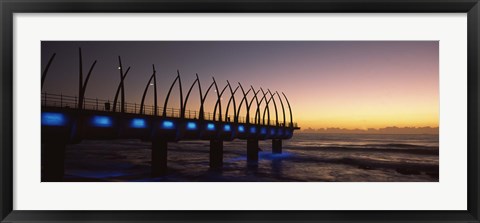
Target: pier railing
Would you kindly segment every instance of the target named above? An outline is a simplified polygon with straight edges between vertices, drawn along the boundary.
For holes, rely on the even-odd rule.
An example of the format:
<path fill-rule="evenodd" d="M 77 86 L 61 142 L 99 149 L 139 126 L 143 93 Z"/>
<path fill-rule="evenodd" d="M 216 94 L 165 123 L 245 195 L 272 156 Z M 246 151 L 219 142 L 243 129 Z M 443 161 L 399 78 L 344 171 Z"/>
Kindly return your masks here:
<path fill-rule="evenodd" d="M 41 94 L 41 105 L 47 107 L 54 107 L 78 109 L 78 99 L 76 96 L 72 96 L 60 94 L 51 94 L 45 92 Z M 121 112 L 121 102 L 117 102 L 116 106 L 113 106 L 113 101 L 95 98 L 84 98 L 82 108 L 84 110 L 100 111 Z M 140 109 L 140 104 L 124 102 L 124 113 L 137 114 L 141 114 Z M 181 113 L 180 109 L 172 108 L 166 108 L 166 117 L 179 118 L 181 117 Z M 185 110 L 185 119 L 199 119 L 199 111 L 193 110 Z M 151 105 L 144 105 L 142 114 L 149 115 L 155 115 L 155 106 Z M 214 114 L 211 112 L 204 112 L 204 120 L 214 121 Z M 157 106 L 157 116 L 163 116 L 163 107 Z M 239 123 L 247 123 L 246 117 L 241 116 L 237 119 Z M 234 118 L 232 117 L 224 121 L 224 115 L 221 118 L 223 122 L 234 122 Z M 270 118 L 270 126 L 275 126 L 276 120 Z M 256 123 L 255 118 L 250 118 L 249 123 Z M 293 123 L 293 126 L 288 127 L 298 127 L 298 123 Z M 284 122 L 279 122 L 279 126 L 284 126 Z M 216 120 L 220 120 L 220 116 L 218 113 Z M 268 126 L 268 123 L 264 124 Z M 291 123 L 287 123 L 288 126 Z"/>

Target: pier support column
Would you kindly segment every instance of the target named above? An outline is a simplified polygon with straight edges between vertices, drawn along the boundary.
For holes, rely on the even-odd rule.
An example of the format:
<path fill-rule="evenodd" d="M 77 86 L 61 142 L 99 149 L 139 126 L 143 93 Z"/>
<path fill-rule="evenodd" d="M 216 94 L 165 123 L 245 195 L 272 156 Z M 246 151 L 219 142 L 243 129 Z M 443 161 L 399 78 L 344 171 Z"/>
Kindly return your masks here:
<path fill-rule="evenodd" d="M 272 153 L 277 154 L 281 154 L 282 152 L 282 140 L 280 139 L 272 139 Z"/>
<path fill-rule="evenodd" d="M 257 139 L 247 139 L 247 161 L 258 161 L 258 156 L 259 144 L 259 140 Z"/>
<path fill-rule="evenodd" d="M 51 141 L 53 142 L 48 142 L 43 145 L 42 152 L 43 159 L 42 159 L 44 171 L 44 177 L 41 181 L 50 182 L 59 182 L 63 181 L 64 177 L 65 161 L 65 154 L 66 142 L 59 142 Z"/>
<path fill-rule="evenodd" d="M 219 140 L 213 139 L 215 140 L 210 140 L 210 168 L 218 169 L 219 168 L 223 167 L 223 140 Z"/>
<path fill-rule="evenodd" d="M 152 142 L 152 147 L 151 168 L 151 173 L 153 177 L 156 177 L 164 175 L 167 173 L 167 159 L 168 143 L 166 139 L 154 139 Z"/>

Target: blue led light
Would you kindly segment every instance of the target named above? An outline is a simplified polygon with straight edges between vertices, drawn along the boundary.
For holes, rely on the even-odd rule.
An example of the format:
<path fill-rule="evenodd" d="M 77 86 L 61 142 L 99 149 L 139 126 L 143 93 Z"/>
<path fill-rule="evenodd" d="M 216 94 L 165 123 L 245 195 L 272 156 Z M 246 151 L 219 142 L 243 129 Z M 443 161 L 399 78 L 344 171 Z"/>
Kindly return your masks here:
<path fill-rule="evenodd" d="M 107 116 L 93 116 L 92 119 L 92 125 L 96 127 L 111 127 L 112 125 L 112 118 Z"/>
<path fill-rule="evenodd" d="M 223 129 L 225 130 L 223 131 L 231 131 L 231 126 L 229 124 L 225 124 Z"/>
<path fill-rule="evenodd" d="M 212 123 L 208 123 L 207 126 L 207 130 L 213 131 L 214 129 L 215 131 L 215 125 Z"/>
<path fill-rule="evenodd" d="M 271 129 L 270 131 L 270 135 L 275 135 L 275 129 Z"/>
<path fill-rule="evenodd" d="M 280 136 L 283 135 L 283 129 L 279 129 L 278 132 L 279 137 Z"/>
<path fill-rule="evenodd" d="M 165 120 L 167 121 L 163 121 L 162 124 L 162 128 L 165 129 L 174 129 L 174 127 L 175 127 L 173 122 L 171 121 Z"/>
<path fill-rule="evenodd" d="M 238 131 L 242 133 L 245 132 L 245 129 L 243 125 L 239 125 L 241 126 L 238 126 Z"/>
<path fill-rule="evenodd" d="M 186 128 L 189 130 L 196 130 L 197 128 L 197 124 L 194 122 L 188 122 Z"/>
<path fill-rule="evenodd" d="M 43 112 L 42 111 L 41 118 L 41 124 L 47 126 L 64 126 L 66 123 L 66 119 L 65 115 L 61 113 Z"/>
<path fill-rule="evenodd" d="M 267 129 L 264 127 L 262 127 L 260 133 L 263 135 L 267 134 Z"/>
<path fill-rule="evenodd" d="M 256 128 L 254 127 L 250 127 L 250 132 L 251 134 L 255 134 L 256 132 Z"/>
<path fill-rule="evenodd" d="M 286 131 L 286 135 L 289 136 L 290 136 L 294 133 L 291 131 Z"/>
<path fill-rule="evenodd" d="M 130 127 L 133 128 L 146 128 L 147 125 L 146 124 L 145 120 L 140 118 L 135 118 L 131 120 Z"/>

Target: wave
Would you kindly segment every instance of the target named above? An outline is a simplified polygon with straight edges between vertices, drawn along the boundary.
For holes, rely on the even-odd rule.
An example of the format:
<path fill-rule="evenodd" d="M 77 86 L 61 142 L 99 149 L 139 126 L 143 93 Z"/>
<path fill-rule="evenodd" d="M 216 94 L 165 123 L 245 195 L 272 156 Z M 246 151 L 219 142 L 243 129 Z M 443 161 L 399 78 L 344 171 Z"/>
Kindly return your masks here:
<path fill-rule="evenodd" d="M 347 165 L 366 170 L 387 169 L 393 170 L 404 175 L 415 175 L 426 174 L 438 180 L 439 168 L 438 163 L 409 162 L 404 160 L 400 160 L 396 161 L 392 160 L 383 160 L 375 159 L 375 154 L 388 152 L 395 153 L 408 153 L 434 155 L 438 155 L 438 150 L 426 149 L 410 149 L 406 150 L 390 149 L 364 148 L 363 149 L 343 147 L 331 147 L 327 148 L 323 147 L 317 147 L 318 151 L 329 152 L 350 152 L 359 151 L 371 153 L 370 156 L 365 157 L 347 156 L 349 157 L 341 156 L 337 157 L 329 155 L 313 154 L 307 153 L 312 151 L 312 147 L 306 148 L 299 148 L 293 147 L 291 148 L 284 148 L 284 152 L 281 154 L 273 154 L 269 151 L 265 150 L 259 153 L 260 160 L 281 161 L 286 161 L 299 164 L 322 164 L 320 163 L 339 165 Z M 234 149 L 235 150 L 224 149 L 224 155 L 235 155 L 235 158 L 229 159 L 225 159 L 225 163 L 242 161 L 246 161 L 245 151 Z M 208 153 L 208 151 L 203 151 L 193 148 L 187 149 L 182 149 L 175 152 L 188 153 L 196 152 L 199 153 Z M 306 153 L 302 154 L 295 152 L 301 150 L 306 151 Z"/>
<path fill-rule="evenodd" d="M 318 146 L 314 147 L 294 147 L 296 146 L 283 147 L 293 150 L 301 150 L 308 151 L 317 150 L 335 152 L 357 152 L 361 151 L 365 152 L 386 153 L 384 152 L 395 153 L 402 153 L 422 155 L 439 155 L 438 147 L 411 146 L 405 146 L 401 149 L 396 148 L 392 148 L 392 146 L 388 146 L 389 144 L 379 145 L 349 146 L 334 146 L 322 147 Z M 394 144 L 397 145 L 399 144 Z M 399 147 L 401 146 L 396 146 Z"/>
<path fill-rule="evenodd" d="M 198 181 L 211 181 L 215 182 L 224 181 L 260 181 L 264 182 L 279 181 L 352 181 L 356 182 L 371 181 L 438 181 L 439 177 L 438 152 L 439 148 L 435 146 L 425 146 L 394 142 L 357 144 L 325 145 L 303 145 L 297 142 L 285 143 L 282 154 L 272 154 L 270 142 L 266 141 L 260 142 L 259 162 L 252 168 L 248 162 L 246 156 L 246 143 L 241 141 L 225 142 L 224 147 L 224 166 L 221 173 L 211 172 L 209 168 L 209 142 L 190 141 L 169 144 L 168 161 L 169 171 L 167 176 L 158 179 L 150 177 L 151 144 L 133 140 L 107 142 L 87 141 L 80 144 L 68 146 L 66 153 L 66 181 Z"/>
<path fill-rule="evenodd" d="M 288 158 L 290 161 L 298 163 L 312 163 L 316 164 L 320 163 L 337 164 L 353 166 L 358 168 L 367 170 L 384 169 L 390 169 L 395 171 L 401 174 L 408 175 L 416 175 L 425 174 L 430 176 L 433 178 L 438 180 L 439 174 L 439 167 L 438 163 L 417 163 L 388 161 L 384 161 L 376 159 L 363 158 L 355 157 L 342 157 L 338 158 L 330 157 L 316 157 L 296 156 L 294 155 Z"/>

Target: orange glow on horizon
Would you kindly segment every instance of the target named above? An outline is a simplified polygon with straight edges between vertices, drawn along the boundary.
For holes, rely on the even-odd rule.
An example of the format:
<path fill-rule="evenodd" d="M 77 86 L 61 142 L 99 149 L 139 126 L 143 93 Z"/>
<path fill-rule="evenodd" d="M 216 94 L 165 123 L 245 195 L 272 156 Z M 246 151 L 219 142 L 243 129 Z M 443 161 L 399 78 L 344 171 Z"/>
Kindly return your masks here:
<path fill-rule="evenodd" d="M 307 101 L 296 100 L 294 111 L 294 120 L 301 128 L 337 128 L 356 129 L 381 128 L 394 126 L 399 127 L 438 127 L 439 123 L 438 96 L 430 96 L 435 100 L 422 100 L 421 96 L 409 98 L 406 96 L 391 99 L 388 104 L 380 97 L 376 100 L 372 98 L 360 97 L 342 100 L 342 98 L 338 97 L 332 100 L 327 99 L 322 101 L 320 97 L 317 103 L 311 103 Z"/>

